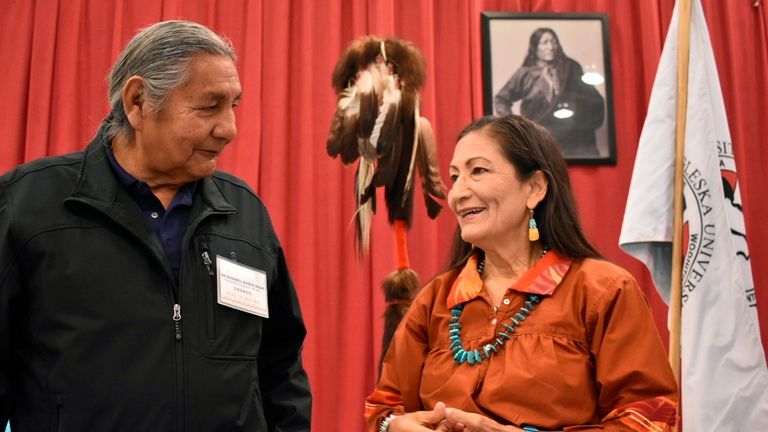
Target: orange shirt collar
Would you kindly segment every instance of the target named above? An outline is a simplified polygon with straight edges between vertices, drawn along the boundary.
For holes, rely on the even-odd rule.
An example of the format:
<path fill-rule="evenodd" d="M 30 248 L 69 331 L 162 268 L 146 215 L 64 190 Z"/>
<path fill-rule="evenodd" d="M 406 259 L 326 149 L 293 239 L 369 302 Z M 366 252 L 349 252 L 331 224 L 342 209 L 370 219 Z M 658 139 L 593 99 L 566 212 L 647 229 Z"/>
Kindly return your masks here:
<path fill-rule="evenodd" d="M 551 295 L 559 284 L 570 267 L 573 259 L 564 257 L 554 251 L 550 251 L 530 268 L 526 272 L 510 289 L 520 292 L 542 295 Z M 447 307 L 451 308 L 456 305 L 473 299 L 479 295 L 482 289 L 483 281 L 477 270 L 477 266 L 479 258 L 478 254 L 473 254 L 468 260 L 465 266 L 459 274 L 452 286 L 447 299 Z"/>

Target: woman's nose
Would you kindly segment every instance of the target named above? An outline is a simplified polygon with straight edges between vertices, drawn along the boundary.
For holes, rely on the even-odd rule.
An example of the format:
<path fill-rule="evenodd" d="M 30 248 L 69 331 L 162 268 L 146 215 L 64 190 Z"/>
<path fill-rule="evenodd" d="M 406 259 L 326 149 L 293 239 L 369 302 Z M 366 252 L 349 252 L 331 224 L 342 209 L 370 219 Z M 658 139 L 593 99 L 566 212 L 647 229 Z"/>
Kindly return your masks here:
<path fill-rule="evenodd" d="M 463 178 L 459 175 L 453 182 L 448 192 L 448 199 L 449 203 L 457 201 L 464 197 L 468 196 L 469 192 L 466 183 Z"/>

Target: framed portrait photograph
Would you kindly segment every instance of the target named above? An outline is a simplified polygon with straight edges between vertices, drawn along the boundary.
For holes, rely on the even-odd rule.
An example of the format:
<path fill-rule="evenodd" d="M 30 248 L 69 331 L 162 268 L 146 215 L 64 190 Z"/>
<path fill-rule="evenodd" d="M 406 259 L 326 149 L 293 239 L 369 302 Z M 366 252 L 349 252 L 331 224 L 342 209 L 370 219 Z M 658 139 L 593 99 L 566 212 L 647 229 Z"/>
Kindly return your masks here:
<path fill-rule="evenodd" d="M 616 164 L 616 157 L 607 15 L 595 13 L 524 13 L 482 12 L 482 24 L 484 110 L 486 115 L 519 114 L 535 121 L 549 130 L 569 164 Z"/>

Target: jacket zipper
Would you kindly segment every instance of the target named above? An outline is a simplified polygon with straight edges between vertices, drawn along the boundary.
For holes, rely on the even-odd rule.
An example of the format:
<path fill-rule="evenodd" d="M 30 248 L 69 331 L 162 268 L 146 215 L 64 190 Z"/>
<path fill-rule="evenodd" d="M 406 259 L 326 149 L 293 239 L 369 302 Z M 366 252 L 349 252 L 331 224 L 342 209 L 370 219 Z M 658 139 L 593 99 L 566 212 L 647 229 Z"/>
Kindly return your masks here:
<path fill-rule="evenodd" d="M 176 414 L 176 419 L 177 423 L 176 430 L 178 432 L 184 431 L 186 428 L 184 420 L 185 418 L 184 405 L 185 399 L 184 394 L 184 350 L 182 326 L 182 317 L 181 310 L 183 290 L 183 264 L 179 275 L 178 290 L 171 290 L 173 302 L 172 311 L 172 320 L 175 343 L 176 371 L 177 405 Z"/>
<path fill-rule="evenodd" d="M 210 258 L 209 254 L 208 249 L 204 247 L 202 250 L 201 257 L 204 265 L 209 276 L 213 276 L 214 274 L 211 267 L 212 261 Z"/>
<path fill-rule="evenodd" d="M 173 304 L 173 314 L 172 319 L 174 324 L 175 338 L 178 343 L 182 340 L 181 319 L 181 304 Z"/>
<path fill-rule="evenodd" d="M 207 333 L 208 339 L 216 339 L 215 311 L 215 304 L 216 300 L 214 299 L 212 290 L 215 285 L 215 274 L 213 270 L 213 263 L 211 259 L 207 245 L 203 244 L 201 247 L 201 252 L 200 254 L 203 265 L 211 281 L 211 285 L 204 287 L 204 291 L 206 304 L 207 324 Z"/>

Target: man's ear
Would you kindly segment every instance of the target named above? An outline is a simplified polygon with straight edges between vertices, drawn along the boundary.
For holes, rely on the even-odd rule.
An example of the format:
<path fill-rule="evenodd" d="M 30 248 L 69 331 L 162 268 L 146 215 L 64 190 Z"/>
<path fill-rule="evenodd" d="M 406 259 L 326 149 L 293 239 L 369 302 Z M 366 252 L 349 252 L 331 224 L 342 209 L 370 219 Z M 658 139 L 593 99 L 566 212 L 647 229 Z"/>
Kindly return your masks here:
<path fill-rule="evenodd" d="M 125 83 L 122 90 L 122 102 L 124 111 L 129 122 L 135 130 L 141 130 L 145 116 L 148 114 L 144 96 L 145 86 L 145 82 L 143 78 L 139 76 L 132 76 Z"/>
<path fill-rule="evenodd" d="M 528 208 L 533 209 L 545 198 L 548 188 L 548 181 L 546 175 L 540 170 L 536 170 L 528 180 L 529 188 L 529 194 L 527 202 Z"/>

